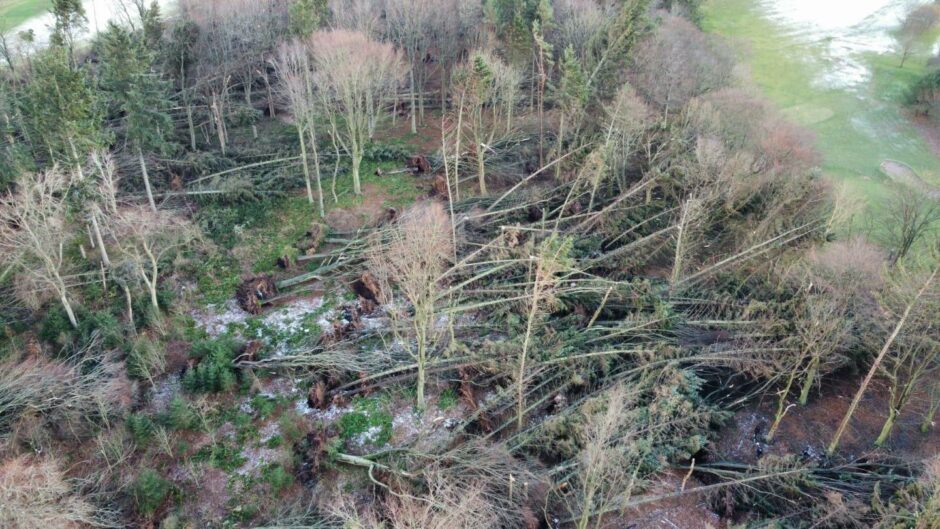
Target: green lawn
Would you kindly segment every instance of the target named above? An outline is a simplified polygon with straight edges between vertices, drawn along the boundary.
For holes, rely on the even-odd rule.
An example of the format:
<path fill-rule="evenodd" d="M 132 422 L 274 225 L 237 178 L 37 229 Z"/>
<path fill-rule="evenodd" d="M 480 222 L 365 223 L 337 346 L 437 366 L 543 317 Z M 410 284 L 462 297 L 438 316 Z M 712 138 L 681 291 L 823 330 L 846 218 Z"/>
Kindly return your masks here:
<path fill-rule="evenodd" d="M 903 161 L 915 168 L 927 182 L 940 185 L 940 160 L 932 153 L 919 132 L 904 115 L 902 98 L 909 83 L 923 72 L 929 51 L 929 41 L 924 43 L 903 69 L 898 68 L 899 55 L 868 53 L 851 56 L 870 72 L 868 80 L 852 88 L 819 82 L 825 75 L 847 71 L 826 54 L 828 40 L 807 37 L 799 31 L 766 18 L 757 0 L 710 0 L 705 7 L 704 29 L 726 36 L 742 54 L 756 85 L 793 120 L 814 130 L 817 135 L 817 145 L 823 156 L 823 172 L 835 181 L 846 181 L 871 204 L 877 202 L 890 184 L 880 172 L 879 163 L 888 158 Z"/>
<path fill-rule="evenodd" d="M 0 31 L 6 31 L 18 26 L 30 18 L 40 15 L 48 11 L 51 5 L 51 0 L 0 0 Z"/>

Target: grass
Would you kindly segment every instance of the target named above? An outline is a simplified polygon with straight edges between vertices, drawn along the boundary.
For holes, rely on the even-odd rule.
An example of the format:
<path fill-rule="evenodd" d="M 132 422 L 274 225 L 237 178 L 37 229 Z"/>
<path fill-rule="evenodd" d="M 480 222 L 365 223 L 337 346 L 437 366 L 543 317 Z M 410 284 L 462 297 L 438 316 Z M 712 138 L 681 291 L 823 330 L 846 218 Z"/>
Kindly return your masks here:
<path fill-rule="evenodd" d="M 807 40 L 766 18 L 753 0 L 711 0 L 705 7 L 704 27 L 710 31 L 723 35 L 749 51 L 744 59 L 757 86 L 793 120 L 813 130 L 817 136 L 817 145 L 823 157 L 822 172 L 834 181 L 845 181 L 870 204 L 879 203 L 889 184 L 879 170 L 880 163 L 886 159 L 902 160 L 916 169 L 927 181 L 938 184 L 940 175 L 940 162 L 904 113 L 903 100 L 906 87 L 924 71 L 929 52 L 928 38 L 902 69 L 898 67 L 900 56 L 894 53 L 865 53 L 854 57 L 871 71 L 871 80 L 851 89 L 819 82 L 824 75 L 840 68 L 827 65 L 832 59 L 826 55 L 826 40 Z"/>
<path fill-rule="evenodd" d="M 36 16 L 41 15 L 49 10 L 51 6 L 51 0 L 0 0 L 0 31 L 7 31 L 17 27 L 26 21 Z"/>

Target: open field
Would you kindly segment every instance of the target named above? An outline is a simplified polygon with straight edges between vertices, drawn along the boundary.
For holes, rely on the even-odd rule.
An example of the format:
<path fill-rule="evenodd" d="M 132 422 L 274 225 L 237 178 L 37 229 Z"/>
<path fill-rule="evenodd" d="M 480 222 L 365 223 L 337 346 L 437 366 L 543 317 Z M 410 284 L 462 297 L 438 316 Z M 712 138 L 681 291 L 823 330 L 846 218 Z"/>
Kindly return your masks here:
<path fill-rule="evenodd" d="M 6 31 L 15 28 L 26 21 L 44 13 L 48 10 L 51 4 L 51 0 L 2 0 L 0 3 L 0 31 Z"/>
<path fill-rule="evenodd" d="M 865 3 L 882 5 L 845 9 L 846 13 L 833 15 L 830 20 L 818 11 L 806 15 L 802 0 L 773 2 L 766 0 L 712 0 L 706 4 L 705 27 L 730 39 L 743 56 L 752 80 L 796 122 L 809 127 L 817 134 L 817 144 L 823 156 L 823 173 L 836 180 L 845 180 L 871 203 L 876 203 L 889 183 L 880 171 L 880 164 L 887 159 L 899 160 L 911 166 L 929 183 L 940 183 L 940 162 L 902 108 L 904 93 L 911 80 L 923 73 L 930 48 L 926 41 L 917 49 L 903 69 L 899 68 L 900 56 L 890 33 L 908 2 L 897 0 Z M 804 23 L 799 16 L 819 16 L 818 22 Z"/>

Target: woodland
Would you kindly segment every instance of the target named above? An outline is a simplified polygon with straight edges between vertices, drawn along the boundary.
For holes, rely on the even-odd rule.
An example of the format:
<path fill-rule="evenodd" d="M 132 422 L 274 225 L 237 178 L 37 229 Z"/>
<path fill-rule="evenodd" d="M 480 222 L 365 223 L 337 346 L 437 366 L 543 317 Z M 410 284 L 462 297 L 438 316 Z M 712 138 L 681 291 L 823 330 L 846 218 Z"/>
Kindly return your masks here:
<path fill-rule="evenodd" d="M 54 24 L 48 46 L 28 34 L 0 33 L 0 529 L 140 528 L 144 529 L 799 528 L 940 529 L 940 200 L 920 188 L 895 181 L 881 202 L 865 201 L 822 171 L 812 132 L 791 122 L 751 84 L 738 47 L 702 29 L 699 0 L 181 0 L 170 10 L 143 0 L 122 0 L 124 16 L 93 34 L 80 0 L 51 0 Z M 926 106 L 936 90 L 917 87 Z"/>

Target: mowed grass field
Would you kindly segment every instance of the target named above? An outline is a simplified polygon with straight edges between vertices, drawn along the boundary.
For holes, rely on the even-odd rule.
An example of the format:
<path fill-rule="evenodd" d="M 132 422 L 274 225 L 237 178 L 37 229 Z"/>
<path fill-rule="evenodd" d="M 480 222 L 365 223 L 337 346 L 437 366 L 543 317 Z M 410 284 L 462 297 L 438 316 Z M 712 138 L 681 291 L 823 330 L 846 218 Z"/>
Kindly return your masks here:
<path fill-rule="evenodd" d="M 817 145 L 823 157 L 822 171 L 833 181 L 844 181 L 869 204 L 877 204 L 892 183 L 882 175 L 879 166 L 886 159 L 900 160 L 912 166 L 924 180 L 934 185 L 940 185 L 940 159 L 935 155 L 904 111 L 903 100 L 908 86 L 925 71 L 932 43 L 938 35 L 932 35 L 918 46 L 903 68 L 899 68 L 900 53 L 892 50 L 881 52 L 861 52 L 839 57 L 829 53 L 830 38 L 819 32 L 793 27 L 767 16 L 769 2 L 765 0 L 709 0 L 705 7 L 705 29 L 724 36 L 740 51 L 754 83 L 792 120 L 813 130 L 817 136 Z M 861 30 L 850 39 L 864 39 L 868 36 Z"/>
<path fill-rule="evenodd" d="M 8 31 L 18 26 L 29 19 L 42 14 L 48 11 L 51 5 L 51 0 L 0 0 L 0 31 Z"/>

